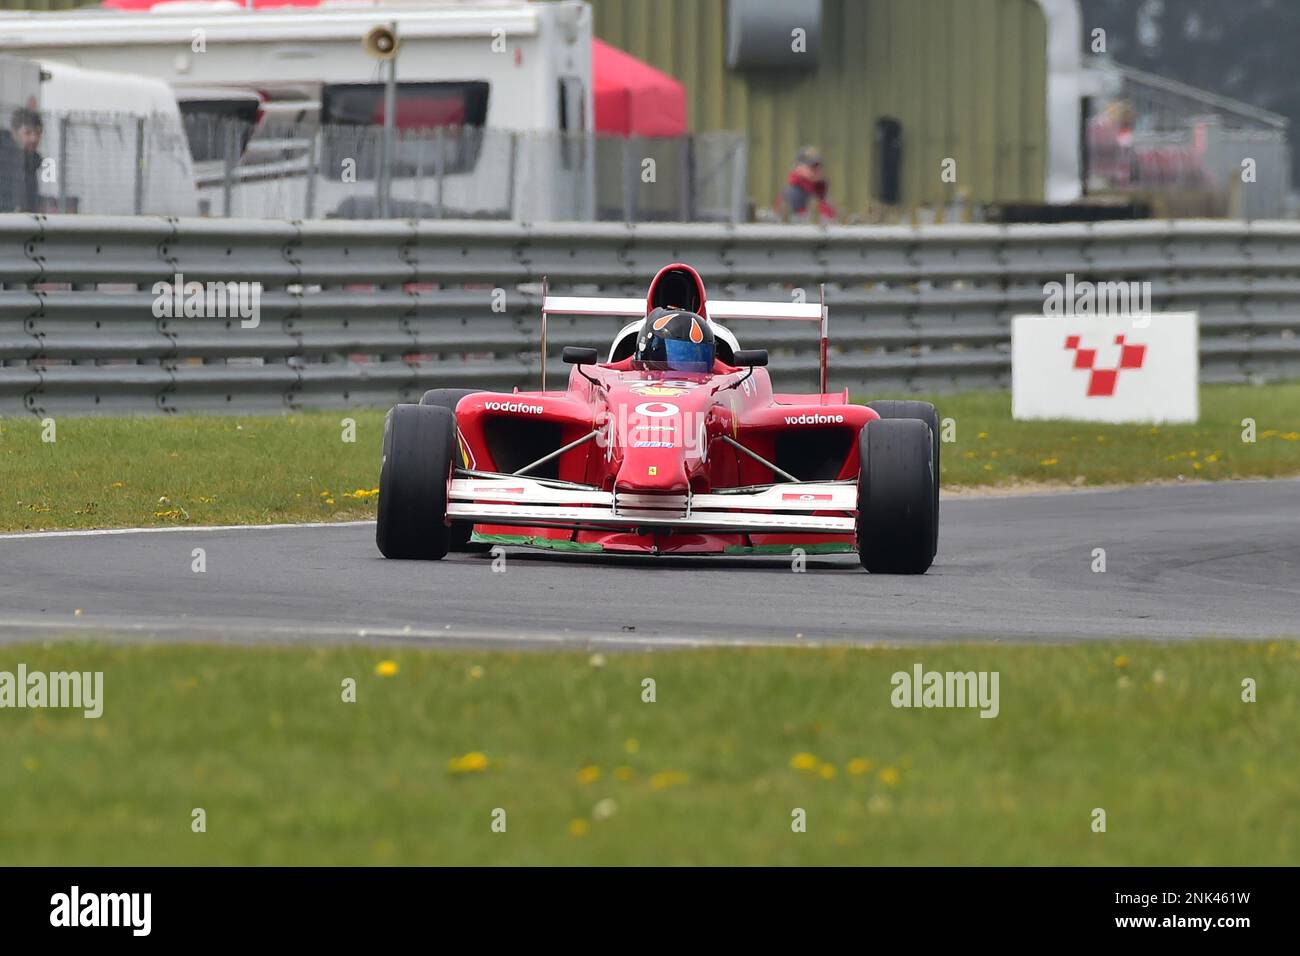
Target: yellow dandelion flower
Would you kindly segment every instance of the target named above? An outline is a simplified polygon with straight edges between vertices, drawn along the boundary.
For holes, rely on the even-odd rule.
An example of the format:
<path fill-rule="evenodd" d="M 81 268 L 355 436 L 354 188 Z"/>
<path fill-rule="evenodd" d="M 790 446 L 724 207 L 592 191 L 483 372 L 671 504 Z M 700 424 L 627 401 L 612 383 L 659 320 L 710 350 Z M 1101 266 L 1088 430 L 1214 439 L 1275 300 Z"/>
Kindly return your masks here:
<path fill-rule="evenodd" d="M 483 772 L 489 767 L 489 760 L 483 752 L 470 752 L 458 757 L 453 758 L 448 761 L 448 770 L 454 774 Z"/>
<path fill-rule="evenodd" d="M 579 783 L 586 784 L 591 784 L 600 778 L 601 772 L 598 766 L 593 765 L 589 765 L 580 769 L 576 776 Z"/>
<path fill-rule="evenodd" d="M 877 779 L 881 782 L 889 786 L 896 786 L 900 780 L 900 774 L 898 770 L 892 766 L 883 768 L 877 775 Z"/>
<path fill-rule="evenodd" d="M 589 827 L 588 822 L 584 819 L 577 818 L 570 821 L 568 828 L 569 834 L 574 837 L 582 837 L 587 834 Z"/>
<path fill-rule="evenodd" d="M 1122 669 L 1127 668 L 1129 661 L 1128 657 L 1125 655 L 1118 655 L 1113 662 L 1114 666 L 1118 669 Z"/>
<path fill-rule="evenodd" d="M 470 667 L 467 671 L 468 678 L 472 680 L 480 680 L 484 675 L 484 670 L 482 666 L 476 664 Z"/>
<path fill-rule="evenodd" d="M 832 780 L 836 775 L 836 769 L 834 765 L 829 763 L 825 763 L 820 766 L 818 772 L 821 777 L 826 780 Z"/>
<path fill-rule="evenodd" d="M 391 677 L 396 675 L 399 670 L 398 664 L 392 660 L 383 660 L 376 665 L 374 673 L 379 676 L 384 677 Z"/>
<path fill-rule="evenodd" d="M 1058 458 L 1048 458 L 1046 459 L 1040 460 L 1039 464 L 1043 466 L 1052 466 L 1058 464 Z"/>
<path fill-rule="evenodd" d="M 650 782 L 653 789 L 660 790 L 687 783 L 689 779 L 688 775 L 679 771 L 663 771 L 653 775 Z"/>
<path fill-rule="evenodd" d="M 803 771 L 815 771 L 819 763 L 816 757 L 810 753 L 805 752 L 801 752 L 796 754 L 791 758 L 790 763 L 791 768 Z"/>
<path fill-rule="evenodd" d="M 627 754 L 635 754 L 639 752 L 640 748 L 639 741 L 635 738 L 630 738 L 624 741 L 624 749 Z"/>
<path fill-rule="evenodd" d="M 850 775 L 856 776 L 860 776 L 870 772 L 876 766 L 875 761 L 861 757 L 850 760 L 847 766 L 847 770 Z"/>

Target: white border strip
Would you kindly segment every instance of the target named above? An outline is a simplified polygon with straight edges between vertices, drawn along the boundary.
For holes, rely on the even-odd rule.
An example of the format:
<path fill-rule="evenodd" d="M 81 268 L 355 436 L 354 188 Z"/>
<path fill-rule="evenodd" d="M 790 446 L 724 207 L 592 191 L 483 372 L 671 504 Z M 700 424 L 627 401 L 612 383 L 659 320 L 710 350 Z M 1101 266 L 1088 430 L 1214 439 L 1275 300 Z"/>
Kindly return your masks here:
<path fill-rule="evenodd" d="M 43 538 L 76 537 L 177 532 L 211 532 L 257 530 L 276 530 L 355 527 L 375 524 L 373 519 L 341 522 L 320 522 L 202 526 L 191 526 L 187 525 L 171 526 L 95 529 L 76 529 L 0 534 L 0 540 Z"/>

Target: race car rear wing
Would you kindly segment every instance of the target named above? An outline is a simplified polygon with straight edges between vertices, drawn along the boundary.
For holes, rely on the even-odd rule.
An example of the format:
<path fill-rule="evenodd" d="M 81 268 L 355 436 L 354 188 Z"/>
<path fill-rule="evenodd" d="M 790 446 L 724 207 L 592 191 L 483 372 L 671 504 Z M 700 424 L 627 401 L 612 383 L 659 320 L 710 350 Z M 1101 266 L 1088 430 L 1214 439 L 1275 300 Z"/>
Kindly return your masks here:
<path fill-rule="evenodd" d="M 819 302 L 813 303 L 710 299 L 705 303 L 709 318 L 720 320 L 778 320 L 817 321 L 820 329 L 819 390 L 825 394 L 828 386 L 828 309 L 825 303 L 824 286 L 819 286 Z M 541 390 L 546 389 L 547 320 L 550 315 L 576 315 L 644 318 L 646 312 L 645 298 L 557 296 L 549 295 L 544 278 L 543 291 L 541 341 Z"/>

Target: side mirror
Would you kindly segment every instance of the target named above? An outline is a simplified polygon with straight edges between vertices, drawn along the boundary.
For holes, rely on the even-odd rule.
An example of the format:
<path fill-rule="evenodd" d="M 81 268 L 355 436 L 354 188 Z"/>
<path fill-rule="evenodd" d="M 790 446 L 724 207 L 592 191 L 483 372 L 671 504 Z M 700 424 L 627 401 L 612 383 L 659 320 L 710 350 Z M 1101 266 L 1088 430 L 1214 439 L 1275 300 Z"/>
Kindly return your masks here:
<path fill-rule="evenodd" d="M 565 364 L 584 365 L 598 364 L 599 354 L 595 348 L 565 346 L 562 351 L 562 360 Z"/>
<path fill-rule="evenodd" d="M 769 359 L 769 355 L 767 349 L 748 349 L 746 350 L 735 350 L 732 363 L 735 367 L 767 367 Z"/>

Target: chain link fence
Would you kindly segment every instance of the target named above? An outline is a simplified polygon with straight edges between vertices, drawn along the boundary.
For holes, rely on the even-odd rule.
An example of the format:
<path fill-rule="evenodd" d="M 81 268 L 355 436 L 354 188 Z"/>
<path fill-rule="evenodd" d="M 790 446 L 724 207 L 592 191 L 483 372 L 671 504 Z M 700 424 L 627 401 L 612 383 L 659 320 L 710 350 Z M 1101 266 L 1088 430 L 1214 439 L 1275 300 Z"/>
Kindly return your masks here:
<path fill-rule="evenodd" d="M 706 133 L 670 138 L 628 138 L 546 131 L 516 131 L 470 126 L 386 130 L 377 125 L 259 122 L 212 114 L 134 116 L 106 113 L 46 113 L 39 147 L 38 208 L 0 210 L 79 213 L 300 219 L 455 218 L 538 221 L 682 221 L 737 222 L 746 220 L 746 143 L 739 133 Z M 0 161 L 0 178 L 25 175 L 20 163 Z"/>
<path fill-rule="evenodd" d="M 1149 198 L 1156 216 L 1201 216 L 1252 219 L 1281 218 L 1289 208 L 1291 157 L 1287 120 L 1282 116 L 1132 68 L 1111 63 L 1103 68 L 1107 89 L 1087 127 L 1088 192 L 1137 195 Z"/>

